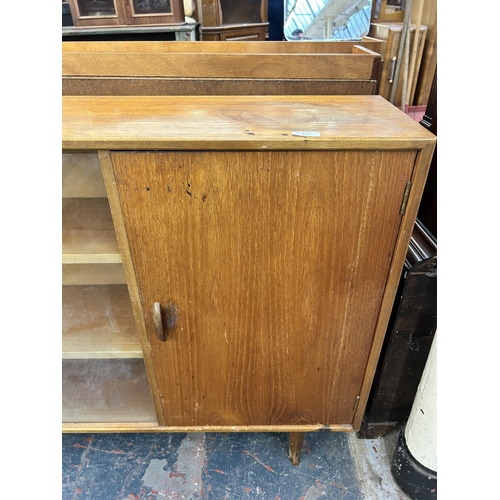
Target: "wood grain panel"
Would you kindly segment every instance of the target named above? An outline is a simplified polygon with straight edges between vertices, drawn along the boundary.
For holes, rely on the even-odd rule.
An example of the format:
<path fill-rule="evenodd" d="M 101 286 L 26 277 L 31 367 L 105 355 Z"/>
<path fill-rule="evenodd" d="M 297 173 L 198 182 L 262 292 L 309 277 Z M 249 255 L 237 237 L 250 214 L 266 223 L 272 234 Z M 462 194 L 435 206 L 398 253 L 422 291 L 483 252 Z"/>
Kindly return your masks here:
<path fill-rule="evenodd" d="M 369 37 L 365 37 L 360 41 L 302 41 L 298 43 L 292 43 L 285 41 L 227 41 L 223 42 L 217 41 L 203 41 L 195 43 L 180 41 L 159 41 L 137 42 L 124 41 L 102 42 L 65 42 L 62 47 L 62 52 L 128 52 L 183 53 L 254 53 L 258 54 L 269 53 L 283 54 L 292 53 L 338 53 L 351 54 L 353 45 L 361 45 L 380 54 L 384 41 Z"/>
<path fill-rule="evenodd" d="M 62 269 L 62 285 L 107 285 L 126 284 L 126 279 L 122 263 L 118 264 L 63 264 Z"/>
<path fill-rule="evenodd" d="M 62 61 L 62 76 L 131 76 L 202 77 L 279 78 L 298 78 L 311 79 L 334 78 L 348 80 L 371 79 L 373 60 L 372 55 L 354 54 L 255 54 L 220 53 L 212 56 L 203 53 L 138 53 L 102 52 L 98 53 L 86 52 L 63 52 Z"/>
<path fill-rule="evenodd" d="M 156 417 L 144 367 L 143 359 L 107 359 L 105 360 L 62 360 L 62 421 L 70 423 L 87 422 L 156 422 Z"/>
<path fill-rule="evenodd" d="M 142 352 L 134 321 L 129 295 L 125 285 L 98 286 L 62 286 L 62 338 L 63 358 L 142 358 Z"/>
<path fill-rule="evenodd" d="M 106 198 L 68 198 L 62 200 L 62 240 L 63 264 L 106 263 L 121 263 L 121 257 L 114 228 L 108 201 Z"/>
<path fill-rule="evenodd" d="M 352 54 L 369 54 L 373 56 L 373 62 L 371 78 L 372 80 L 379 81 L 381 75 L 382 67 L 382 56 L 374 51 L 360 45 L 354 45 L 352 49 Z"/>
<path fill-rule="evenodd" d="M 229 98 L 225 96 L 63 96 L 63 149 L 83 150 L 94 149 L 170 149 L 215 150 L 240 149 L 250 150 L 273 149 L 285 150 L 310 149 L 392 149 L 396 148 L 419 149 L 436 140 L 435 136 L 380 96 L 233 96 Z M 321 134 L 317 137 L 293 136 L 293 131 L 314 131 Z"/>
<path fill-rule="evenodd" d="M 90 153 L 63 153 L 62 158 L 62 198 L 106 198 L 106 193 L 98 156 L 96 152 Z"/>
<path fill-rule="evenodd" d="M 167 425 L 275 425 L 350 424 L 353 419 L 353 405 L 361 388 L 401 219 L 399 210 L 406 181 L 411 179 L 415 152 L 376 151 L 294 152 L 111 153 L 133 263 L 140 291 L 157 380 Z M 155 336 L 150 311 L 155 301 L 176 303 L 179 320 L 163 344 Z"/>

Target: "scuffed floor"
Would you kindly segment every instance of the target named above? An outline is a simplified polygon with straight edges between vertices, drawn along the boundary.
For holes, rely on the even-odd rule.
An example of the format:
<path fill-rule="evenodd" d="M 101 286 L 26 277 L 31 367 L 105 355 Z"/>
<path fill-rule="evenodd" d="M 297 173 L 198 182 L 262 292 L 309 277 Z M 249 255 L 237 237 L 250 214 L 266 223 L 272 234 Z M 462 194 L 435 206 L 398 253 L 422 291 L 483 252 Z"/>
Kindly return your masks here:
<path fill-rule="evenodd" d="M 202 500 L 256 499 L 271 500 L 314 500 L 318 499 L 375 500 L 402 500 L 407 498 L 395 484 L 390 473 L 389 455 L 384 440 L 358 440 L 355 435 L 342 433 L 306 433 L 300 463 L 295 468 L 288 459 L 288 435 L 279 433 L 206 433 L 178 434 L 66 434 L 62 436 L 62 500 Z"/>

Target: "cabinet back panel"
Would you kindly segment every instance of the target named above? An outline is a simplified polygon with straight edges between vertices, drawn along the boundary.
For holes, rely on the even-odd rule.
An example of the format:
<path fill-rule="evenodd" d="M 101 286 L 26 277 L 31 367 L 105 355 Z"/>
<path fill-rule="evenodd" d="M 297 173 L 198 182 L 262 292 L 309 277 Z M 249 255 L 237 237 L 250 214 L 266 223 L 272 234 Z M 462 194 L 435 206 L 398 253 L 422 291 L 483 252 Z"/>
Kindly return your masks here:
<path fill-rule="evenodd" d="M 259 151 L 255 152 L 113 152 L 112 161 L 159 390 L 167 425 L 247 425 L 350 424 L 353 419 L 353 407 L 361 386 L 401 220 L 399 211 L 406 183 L 412 176 L 415 151 Z M 176 304 L 178 320 L 163 343 L 156 337 L 151 312 L 156 302 Z"/>
<path fill-rule="evenodd" d="M 121 257 L 111 215 L 109 203 L 107 198 L 62 198 L 62 242 L 63 264 L 104 263 L 121 263 Z"/>
<path fill-rule="evenodd" d="M 106 198 L 106 193 L 99 160 L 97 153 L 66 153 L 62 155 L 62 198 Z"/>

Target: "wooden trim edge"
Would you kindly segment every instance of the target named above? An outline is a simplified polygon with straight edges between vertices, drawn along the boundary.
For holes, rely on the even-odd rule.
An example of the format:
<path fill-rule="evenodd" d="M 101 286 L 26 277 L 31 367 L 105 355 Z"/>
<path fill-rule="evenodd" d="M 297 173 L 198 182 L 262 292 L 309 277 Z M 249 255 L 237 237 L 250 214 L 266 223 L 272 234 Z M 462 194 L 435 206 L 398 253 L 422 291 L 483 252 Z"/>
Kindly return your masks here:
<path fill-rule="evenodd" d="M 168 432 L 175 433 L 202 432 L 312 432 L 317 432 L 321 431 L 334 432 L 354 432 L 352 424 L 325 425 L 318 424 L 314 425 L 274 425 L 238 426 L 221 425 L 207 426 L 170 426 L 160 425 L 153 423 L 63 423 L 62 428 L 62 433 L 124 433 L 149 432 L 164 433 Z"/>
<path fill-rule="evenodd" d="M 99 150 L 98 152 L 114 225 L 120 250 L 135 321 L 142 348 L 146 371 L 159 425 L 165 425 L 166 421 L 163 412 L 162 403 L 153 365 L 151 347 L 147 336 L 138 287 L 131 259 L 131 254 L 122 213 L 120 207 L 119 195 L 112 166 L 110 151 L 104 150 Z"/>
<path fill-rule="evenodd" d="M 422 192 L 424 188 L 432 157 L 436 144 L 430 143 L 417 153 L 412 178 L 412 186 L 405 215 L 403 216 L 386 284 L 384 297 L 382 302 L 363 380 L 360 391 L 359 403 L 353 418 L 353 427 L 356 432 L 360 429 L 380 354 L 386 333 L 401 273 L 410 241 L 420 202 Z M 420 193 L 420 196 L 415 196 L 415 193 Z"/>

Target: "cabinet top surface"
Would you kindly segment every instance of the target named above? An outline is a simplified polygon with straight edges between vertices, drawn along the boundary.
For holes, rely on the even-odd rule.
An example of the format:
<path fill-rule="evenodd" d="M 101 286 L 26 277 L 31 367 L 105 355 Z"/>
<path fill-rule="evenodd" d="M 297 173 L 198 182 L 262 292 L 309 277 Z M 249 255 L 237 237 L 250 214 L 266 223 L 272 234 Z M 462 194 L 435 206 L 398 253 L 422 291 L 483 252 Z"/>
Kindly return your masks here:
<path fill-rule="evenodd" d="M 435 141 L 436 137 L 418 123 L 380 96 L 148 96 L 63 96 L 62 101 L 62 150 L 85 150 L 108 149 L 135 150 L 161 149 L 170 150 L 252 150 L 357 149 L 421 149 Z"/>

